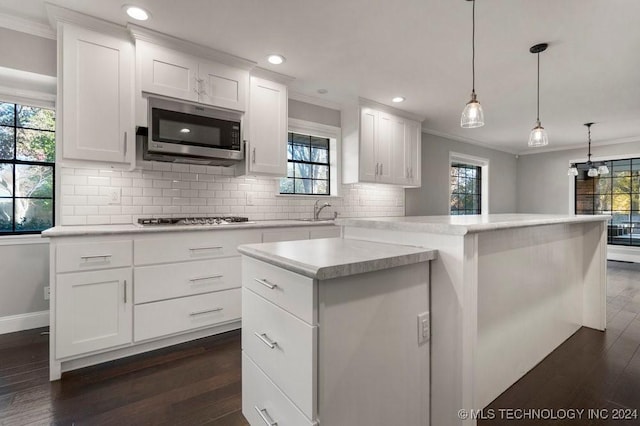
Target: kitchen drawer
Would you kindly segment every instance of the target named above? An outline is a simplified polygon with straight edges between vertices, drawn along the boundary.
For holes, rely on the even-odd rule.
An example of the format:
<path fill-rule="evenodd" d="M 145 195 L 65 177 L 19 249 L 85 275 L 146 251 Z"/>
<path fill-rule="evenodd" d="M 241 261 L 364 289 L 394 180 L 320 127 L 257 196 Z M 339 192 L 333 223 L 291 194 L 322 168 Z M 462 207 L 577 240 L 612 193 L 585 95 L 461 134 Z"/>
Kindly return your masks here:
<path fill-rule="evenodd" d="M 242 299 L 243 315 L 242 330 L 242 348 L 266 374 L 293 402 L 307 417 L 312 418 L 316 408 L 316 384 L 317 371 L 316 366 L 317 328 L 309 325 L 249 290 L 243 288 Z"/>
<path fill-rule="evenodd" d="M 222 291 L 138 305 L 134 306 L 134 341 L 138 341 L 196 329 L 234 320 L 241 319 L 241 289 L 236 289 Z"/>
<path fill-rule="evenodd" d="M 244 287 L 248 288 L 310 324 L 314 325 L 318 322 L 315 308 L 315 299 L 317 294 L 313 279 L 291 272 L 270 264 L 245 256 L 243 256 L 242 265 L 242 282 Z"/>
<path fill-rule="evenodd" d="M 280 426 L 312 426 L 318 424 L 309 420 L 305 416 L 260 369 L 250 358 L 247 354 L 243 352 L 242 357 L 242 406 L 243 414 L 251 425 L 263 425 L 276 424 Z"/>
<path fill-rule="evenodd" d="M 341 236 L 340 231 L 340 227 L 335 225 L 328 227 L 319 227 L 315 229 L 310 230 L 310 239 L 329 238 L 335 238 Z"/>
<path fill-rule="evenodd" d="M 106 241 L 94 241 L 93 242 L 79 243 L 60 243 L 56 245 L 56 272 L 83 271 L 88 270 L 114 268 L 131 266 L 132 262 L 132 240 Z"/>
<path fill-rule="evenodd" d="M 300 229 L 289 230 L 285 229 L 280 229 L 276 231 L 266 231 L 262 233 L 262 243 L 275 242 L 286 241 L 305 240 L 309 239 L 309 231 L 305 229 L 300 230 Z"/>
<path fill-rule="evenodd" d="M 261 236 L 259 230 L 230 230 L 204 231 L 194 232 L 173 233 L 160 235 L 152 235 L 139 237 L 134 240 L 134 257 L 135 265 L 161 264 L 171 262 L 233 256 L 238 255 L 237 246 L 242 244 L 257 243 L 261 242 Z"/>
<path fill-rule="evenodd" d="M 135 282 L 135 293 L 134 300 L 136 304 L 192 295 L 241 287 L 240 255 L 232 258 L 206 260 L 137 267 L 134 272 Z"/>

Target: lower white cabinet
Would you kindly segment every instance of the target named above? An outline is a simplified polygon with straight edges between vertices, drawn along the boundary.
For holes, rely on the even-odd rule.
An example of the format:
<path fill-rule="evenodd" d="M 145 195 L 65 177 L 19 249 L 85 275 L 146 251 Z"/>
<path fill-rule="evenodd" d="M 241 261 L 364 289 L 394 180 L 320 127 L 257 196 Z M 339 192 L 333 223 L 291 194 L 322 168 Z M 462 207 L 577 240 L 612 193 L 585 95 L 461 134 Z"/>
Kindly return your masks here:
<path fill-rule="evenodd" d="M 132 276 L 131 267 L 108 270 L 62 274 L 57 277 L 56 302 L 57 319 L 55 325 L 56 356 L 62 358 L 100 350 L 130 343 L 132 339 Z"/>

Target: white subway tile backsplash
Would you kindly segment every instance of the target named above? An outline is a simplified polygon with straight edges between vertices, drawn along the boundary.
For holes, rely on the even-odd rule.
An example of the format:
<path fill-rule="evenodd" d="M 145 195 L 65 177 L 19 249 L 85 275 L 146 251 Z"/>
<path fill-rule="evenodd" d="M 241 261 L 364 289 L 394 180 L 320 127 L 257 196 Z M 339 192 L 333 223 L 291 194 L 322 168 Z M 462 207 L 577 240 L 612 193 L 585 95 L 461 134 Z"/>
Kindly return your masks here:
<path fill-rule="evenodd" d="M 279 179 L 233 177 L 233 169 L 214 166 L 204 166 L 141 161 L 141 169 L 128 172 L 106 170 L 62 168 L 61 205 L 62 225 L 121 223 L 133 223 L 140 217 L 156 216 L 169 217 L 208 215 L 246 215 L 252 220 L 311 218 L 316 197 L 277 196 Z M 334 210 L 344 217 L 389 216 L 400 216 L 404 214 L 404 189 L 380 185 L 342 185 L 340 196 L 327 199 L 333 206 L 323 211 L 323 217 L 331 217 Z M 109 204 L 109 195 L 115 189 L 121 191 L 120 204 Z"/>

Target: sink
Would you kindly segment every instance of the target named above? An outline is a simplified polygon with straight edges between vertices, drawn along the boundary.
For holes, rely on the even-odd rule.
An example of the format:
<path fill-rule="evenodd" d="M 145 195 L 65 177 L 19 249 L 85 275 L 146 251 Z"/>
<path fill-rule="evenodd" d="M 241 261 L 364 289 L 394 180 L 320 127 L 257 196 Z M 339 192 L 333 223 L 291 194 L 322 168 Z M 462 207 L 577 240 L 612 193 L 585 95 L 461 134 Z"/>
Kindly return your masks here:
<path fill-rule="evenodd" d="M 300 219 L 292 219 L 296 221 L 311 222 L 334 222 L 334 219 L 326 219 L 328 218 L 320 219 L 307 218 L 304 218 Z"/>

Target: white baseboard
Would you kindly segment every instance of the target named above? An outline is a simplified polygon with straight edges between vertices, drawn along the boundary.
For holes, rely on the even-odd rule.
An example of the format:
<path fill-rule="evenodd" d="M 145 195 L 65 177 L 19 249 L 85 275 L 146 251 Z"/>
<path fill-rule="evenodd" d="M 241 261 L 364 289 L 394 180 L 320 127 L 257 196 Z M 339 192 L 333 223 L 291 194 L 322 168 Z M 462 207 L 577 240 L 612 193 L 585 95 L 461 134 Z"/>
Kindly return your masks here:
<path fill-rule="evenodd" d="M 10 316 L 0 317 L 0 334 L 15 332 L 25 330 L 48 326 L 49 324 L 49 310 L 45 311 L 35 312 Z"/>

